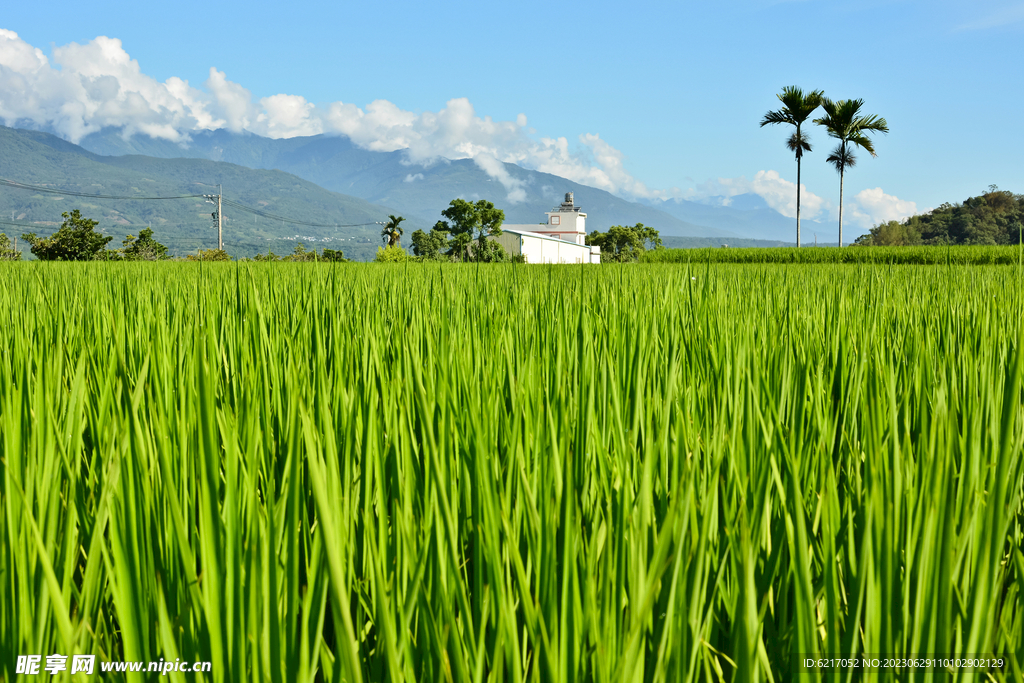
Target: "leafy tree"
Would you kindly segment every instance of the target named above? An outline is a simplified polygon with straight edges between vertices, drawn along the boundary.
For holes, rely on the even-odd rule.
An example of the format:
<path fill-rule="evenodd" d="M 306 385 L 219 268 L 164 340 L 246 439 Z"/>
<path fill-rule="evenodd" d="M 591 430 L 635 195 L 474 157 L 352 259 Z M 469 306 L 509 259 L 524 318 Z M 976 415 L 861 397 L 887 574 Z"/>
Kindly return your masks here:
<path fill-rule="evenodd" d="M 375 262 L 386 263 L 395 263 L 407 261 L 409 258 L 408 254 L 399 246 L 389 246 L 387 247 L 378 247 L 377 253 L 375 258 Z"/>
<path fill-rule="evenodd" d="M 0 232 L 0 261 L 6 261 L 21 260 L 22 255 L 20 251 L 16 251 L 13 246 L 10 239 L 5 233 Z"/>
<path fill-rule="evenodd" d="M 400 227 L 400 223 L 406 220 L 402 217 L 397 217 L 393 215 L 389 215 L 389 220 L 384 226 L 381 235 L 385 242 L 387 247 L 391 248 L 399 245 L 401 238 L 405 231 Z"/>
<path fill-rule="evenodd" d="M 860 111 L 864 103 L 863 99 L 833 101 L 825 97 L 821 104 L 827 115 L 813 121 L 825 127 L 830 137 L 839 140 L 839 144 L 826 161 L 835 167 L 840 176 L 839 229 L 839 246 L 842 247 L 842 221 L 844 170 L 855 165 L 856 159 L 852 147 L 857 146 L 870 153 L 873 157 L 877 156 L 872 143 L 866 134 L 876 132 L 889 133 L 886 119 L 873 115 L 862 115 Z"/>
<path fill-rule="evenodd" d="M 412 234 L 413 250 L 414 255 L 424 260 L 438 260 L 442 258 L 442 251 L 449 247 L 445 231 L 438 230 L 436 225 L 428 234 L 422 230 L 417 230 Z"/>
<path fill-rule="evenodd" d="M 651 227 L 639 223 L 631 229 L 637 232 L 645 248 L 654 250 L 663 248 L 663 244 L 658 231 Z"/>
<path fill-rule="evenodd" d="M 643 242 L 638 233 L 629 227 L 619 226 L 611 226 L 605 234 L 595 230 L 589 234 L 586 239 L 587 244 L 600 247 L 603 261 L 612 262 L 630 262 L 637 261 L 644 250 Z"/>
<path fill-rule="evenodd" d="M 147 227 L 141 231 L 137 238 L 129 234 L 123 242 L 122 259 L 133 261 L 151 261 L 168 259 L 167 247 L 153 239 L 153 230 Z"/>
<path fill-rule="evenodd" d="M 261 262 L 276 262 L 281 260 L 281 257 L 273 253 L 272 250 L 268 250 L 268 254 L 256 254 L 253 258 L 254 261 Z"/>
<path fill-rule="evenodd" d="M 212 261 L 219 262 L 230 261 L 230 257 L 225 250 L 218 249 L 208 249 L 204 250 L 200 250 L 197 254 L 191 254 L 186 257 L 186 261 Z"/>
<path fill-rule="evenodd" d="M 284 261 L 299 262 L 312 262 L 318 260 L 318 256 L 315 250 L 311 251 L 306 249 L 302 242 L 297 242 L 292 254 L 283 258 Z"/>
<path fill-rule="evenodd" d="M 639 223 L 634 226 L 611 226 L 605 234 L 595 230 L 586 237 L 586 244 L 601 247 L 602 261 L 619 262 L 636 262 L 646 250 L 648 245 L 653 249 L 662 249 L 662 241 L 657 230 Z"/>
<path fill-rule="evenodd" d="M 921 244 L 921 235 L 916 226 L 909 221 L 903 222 L 894 220 L 877 225 L 867 234 L 859 236 L 854 244 L 864 246 L 908 246 Z"/>
<path fill-rule="evenodd" d="M 93 260 L 103 254 L 105 247 L 113 238 L 99 234 L 94 229 L 98 222 L 81 216 L 80 211 L 76 209 L 71 212 L 61 213 L 64 220 L 58 231 L 48 238 L 39 238 L 33 232 L 22 235 L 31 246 L 31 252 L 41 260 L 78 261 Z"/>
<path fill-rule="evenodd" d="M 801 89 L 795 86 L 788 86 L 776 97 L 784 104 L 781 109 L 768 112 L 762 119 L 760 125 L 786 124 L 795 126 L 795 130 L 787 140 L 787 148 L 795 154 L 797 165 L 797 189 L 796 218 L 797 224 L 796 245 L 800 248 L 801 240 L 800 211 L 801 201 L 801 162 L 804 152 L 812 151 L 809 137 L 801 130 L 801 126 L 807 119 L 822 103 L 825 94 L 821 90 L 811 91 L 805 95 Z"/>
<path fill-rule="evenodd" d="M 501 246 L 488 240 L 488 238 L 501 236 L 500 226 L 504 220 L 504 213 L 487 200 L 478 200 L 475 204 L 461 199 L 451 200 L 449 207 L 441 213 L 448 221 L 438 221 L 431 232 L 437 231 L 449 237 L 447 256 L 464 261 L 472 260 L 486 262 L 500 260 L 507 260 L 507 255 Z M 474 239 L 478 244 L 473 246 Z"/>
<path fill-rule="evenodd" d="M 335 250 L 326 248 L 322 250 L 321 256 L 321 260 L 327 262 L 347 262 L 348 259 L 346 259 L 342 250 Z"/>

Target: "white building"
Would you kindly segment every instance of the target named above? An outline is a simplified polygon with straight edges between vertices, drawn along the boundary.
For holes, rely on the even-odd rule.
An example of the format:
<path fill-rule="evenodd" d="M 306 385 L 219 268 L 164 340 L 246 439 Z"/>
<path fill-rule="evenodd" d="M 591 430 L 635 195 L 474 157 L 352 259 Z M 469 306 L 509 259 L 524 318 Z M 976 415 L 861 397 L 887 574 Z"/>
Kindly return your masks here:
<path fill-rule="evenodd" d="M 542 224 L 502 225 L 502 235 L 495 239 L 512 255 L 523 255 L 528 263 L 600 263 L 600 247 L 585 245 L 586 230 L 585 225 L 587 214 L 582 212 L 581 208 L 574 205 L 573 193 L 568 191 L 562 204 L 547 213 L 547 222 Z"/>

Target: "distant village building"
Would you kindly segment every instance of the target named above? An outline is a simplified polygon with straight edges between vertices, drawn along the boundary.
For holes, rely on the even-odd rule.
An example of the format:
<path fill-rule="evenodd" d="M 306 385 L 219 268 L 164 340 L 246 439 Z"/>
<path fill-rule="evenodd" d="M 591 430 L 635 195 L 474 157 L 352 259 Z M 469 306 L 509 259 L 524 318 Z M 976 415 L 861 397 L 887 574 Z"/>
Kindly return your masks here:
<path fill-rule="evenodd" d="M 547 219 L 545 224 L 501 225 L 502 235 L 496 239 L 510 255 L 523 255 L 527 263 L 600 263 L 600 247 L 585 245 L 586 231 L 585 225 L 587 214 L 574 204 L 573 193 L 568 191 L 562 204 L 546 213 Z"/>

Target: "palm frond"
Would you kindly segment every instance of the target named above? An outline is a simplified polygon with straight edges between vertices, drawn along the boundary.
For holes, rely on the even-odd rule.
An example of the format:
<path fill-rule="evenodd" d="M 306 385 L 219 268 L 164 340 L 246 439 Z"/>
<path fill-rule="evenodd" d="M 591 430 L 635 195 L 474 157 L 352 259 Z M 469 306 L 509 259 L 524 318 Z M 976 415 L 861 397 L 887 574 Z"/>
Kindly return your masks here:
<path fill-rule="evenodd" d="M 846 139 L 849 144 L 854 144 L 862 148 L 874 157 L 878 156 L 877 155 L 874 150 L 872 141 L 862 133 L 858 132 L 855 132 Z"/>
<path fill-rule="evenodd" d="M 777 97 L 784 105 L 782 109 L 769 112 L 762 118 L 761 126 L 772 124 L 784 123 L 798 126 L 806 120 L 814 110 L 820 106 L 824 96 L 821 90 L 811 91 L 805 94 L 798 86 L 786 86 Z"/>
<path fill-rule="evenodd" d="M 869 116 L 860 116 L 855 119 L 854 125 L 858 130 L 887 133 L 889 132 L 886 120 L 884 118 L 874 115 Z"/>
<path fill-rule="evenodd" d="M 827 156 L 826 162 L 834 166 L 838 173 L 842 173 L 844 169 L 853 167 L 856 163 L 856 157 L 853 152 L 842 144 L 839 144 L 832 152 L 828 158 Z"/>
<path fill-rule="evenodd" d="M 810 152 L 812 149 L 809 136 L 805 133 L 798 130 L 791 134 L 787 141 L 787 147 L 790 151 L 795 153 L 795 155 L 798 160 L 802 158 L 804 152 Z"/>
<path fill-rule="evenodd" d="M 846 144 L 854 144 L 866 150 L 873 156 L 877 156 L 874 150 L 872 141 L 864 134 L 877 132 L 888 133 L 887 123 L 884 118 L 874 115 L 861 115 L 860 111 L 863 106 L 863 99 L 831 101 L 827 99 L 821 104 L 827 115 L 814 120 L 814 123 L 825 127 L 829 136 Z M 830 158 L 829 163 L 838 163 Z"/>
<path fill-rule="evenodd" d="M 760 126 L 763 127 L 770 124 L 787 124 L 796 125 L 789 113 L 784 110 L 779 110 L 777 111 L 771 111 L 765 114 L 761 121 Z"/>
<path fill-rule="evenodd" d="M 791 114 L 798 123 L 802 123 L 812 112 L 820 106 L 825 94 L 820 90 L 810 91 L 805 95 L 799 87 L 787 85 L 777 97 L 785 105 L 785 109 Z"/>

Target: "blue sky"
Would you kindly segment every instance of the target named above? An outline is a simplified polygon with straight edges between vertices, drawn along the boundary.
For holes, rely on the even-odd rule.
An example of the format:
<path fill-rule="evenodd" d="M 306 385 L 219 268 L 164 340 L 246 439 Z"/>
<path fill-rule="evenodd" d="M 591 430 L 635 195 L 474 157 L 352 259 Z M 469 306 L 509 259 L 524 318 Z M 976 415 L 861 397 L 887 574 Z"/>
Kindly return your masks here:
<path fill-rule="evenodd" d="M 784 213 L 793 212 L 788 197 L 796 167 L 783 143 L 788 132 L 756 125 L 784 85 L 823 89 L 832 98 L 864 98 L 866 111 L 886 117 L 891 129 L 847 176 L 848 216 L 863 229 L 880 220 L 964 199 L 992 185 L 1024 193 L 1022 112 L 1024 108 L 1024 3 L 1019 0 L 822 2 L 749 0 L 717 3 L 509 3 L 305 3 L 72 3 L 5 6 L 0 27 L 0 114 L 6 122 L 49 124 L 73 139 L 99 125 L 128 125 L 161 136 L 187 135 L 190 129 L 222 125 L 279 137 L 320 131 L 346 133 L 373 150 L 410 147 L 411 158 L 471 156 L 498 175 L 494 158 L 558 173 L 626 196 L 701 197 L 755 191 Z M 803 179 L 810 211 L 825 219 L 838 203 L 838 177 L 823 161 L 832 147 L 824 133 L 811 129 L 815 151 L 805 159 Z M 168 78 L 188 81 L 170 88 L 185 104 L 182 111 L 168 113 Z M 34 47 L 48 63 L 25 65 Z M 77 123 L 59 118 L 77 110 Z"/>

